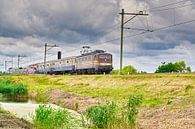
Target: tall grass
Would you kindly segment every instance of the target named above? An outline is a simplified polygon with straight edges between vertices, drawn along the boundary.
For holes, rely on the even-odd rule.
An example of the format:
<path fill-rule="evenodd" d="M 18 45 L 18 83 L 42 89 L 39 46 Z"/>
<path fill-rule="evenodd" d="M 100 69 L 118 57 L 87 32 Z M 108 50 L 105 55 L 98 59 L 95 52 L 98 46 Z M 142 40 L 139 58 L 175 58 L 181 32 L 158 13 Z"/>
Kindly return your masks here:
<path fill-rule="evenodd" d="M 143 100 L 143 97 L 139 95 L 134 95 L 130 96 L 128 101 L 127 108 L 127 115 L 128 121 L 131 127 L 135 127 L 136 123 L 136 116 L 138 112 L 138 108 L 141 104 Z"/>
<path fill-rule="evenodd" d="M 34 124 L 35 124 L 38 129 L 48 129 L 65 128 L 70 128 L 70 124 L 69 120 L 70 118 L 70 114 L 65 110 L 55 110 L 51 107 L 50 106 L 42 105 L 43 106 L 38 106 L 40 107 L 36 109 L 35 114 L 36 114 L 34 118 L 33 119 Z"/>
<path fill-rule="evenodd" d="M 65 129 L 76 128 L 81 125 L 81 120 L 80 122 L 77 118 L 73 117 L 71 113 L 66 110 L 62 109 L 55 109 L 50 106 L 42 105 L 40 105 L 39 108 L 36 109 L 34 119 L 33 117 L 33 122 L 37 129 Z"/>
<path fill-rule="evenodd" d="M 118 111 L 116 110 L 119 109 L 115 103 L 113 102 L 109 104 L 100 105 L 91 107 L 88 109 L 87 109 L 85 113 L 84 113 L 86 117 L 87 118 L 91 121 L 92 125 L 91 124 L 92 128 L 96 128 L 113 129 L 131 129 L 136 128 L 136 119 L 138 111 L 138 107 L 141 105 L 143 98 L 142 96 L 138 95 L 131 95 L 128 100 L 127 105 L 124 106 L 122 110 Z"/>
<path fill-rule="evenodd" d="M 28 89 L 23 84 L 19 83 L 18 84 L 11 82 L 13 81 L 8 80 L 4 79 L 6 80 L 0 80 L 0 93 L 6 96 L 12 96 L 23 95 L 27 95 L 28 93 Z"/>
<path fill-rule="evenodd" d="M 108 128 L 115 124 L 115 123 L 117 119 L 116 105 L 113 101 L 112 103 L 104 105 L 100 105 L 88 108 L 85 113 L 86 117 L 86 118 L 90 119 L 95 127 L 96 128 Z"/>

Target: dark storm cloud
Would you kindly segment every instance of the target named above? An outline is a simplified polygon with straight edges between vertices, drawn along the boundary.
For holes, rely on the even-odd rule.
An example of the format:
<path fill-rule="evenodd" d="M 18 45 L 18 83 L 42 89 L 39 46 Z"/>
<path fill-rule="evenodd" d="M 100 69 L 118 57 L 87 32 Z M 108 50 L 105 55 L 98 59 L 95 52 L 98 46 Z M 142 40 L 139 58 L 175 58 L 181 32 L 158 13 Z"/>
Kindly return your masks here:
<path fill-rule="evenodd" d="M 106 1 L 102 0 L 98 1 L 94 0 L 88 0 L 84 2 L 79 0 L 72 1 L 66 0 L 41 0 L 43 1 L 37 0 L 14 0 L 12 1 L 2 0 L 0 6 L 0 32 L 1 36 L 6 37 L 22 37 L 34 35 L 47 38 L 53 40 L 68 42 L 77 42 L 82 38 L 80 37 L 85 37 L 89 38 L 94 36 L 99 31 L 105 30 L 103 28 L 110 26 L 115 22 L 116 16 L 119 7 L 118 2 L 114 1 Z"/>

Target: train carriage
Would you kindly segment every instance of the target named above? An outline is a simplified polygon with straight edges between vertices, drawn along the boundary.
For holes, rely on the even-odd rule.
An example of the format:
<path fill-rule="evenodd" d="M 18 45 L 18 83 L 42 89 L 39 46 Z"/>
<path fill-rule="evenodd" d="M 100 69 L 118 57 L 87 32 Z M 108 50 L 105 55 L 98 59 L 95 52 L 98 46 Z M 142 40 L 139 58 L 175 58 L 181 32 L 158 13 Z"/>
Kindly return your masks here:
<path fill-rule="evenodd" d="M 83 52 L 80 56 L 76 56 L 64 58 L 61 59 L 61 55 L 58 55 L 58 59 L 56 60 L 46 61 L 46 66 L 44 66 L 44 62 L 30 65 L 28 67 L 19 69 L 10 69 L 10 72 L 13 73 L 23 73 L 34 74 L 32 73 L 39 74 L 62 74 L 66 73 L 75 74 L 89 74 L 106 73 L 110 73 L 112 70 L 113 69 L 112 64 L 112 54 L 106 52 L 102 50 L 94 50 L 96 51 L 92 51 L 84 53 Z"/>

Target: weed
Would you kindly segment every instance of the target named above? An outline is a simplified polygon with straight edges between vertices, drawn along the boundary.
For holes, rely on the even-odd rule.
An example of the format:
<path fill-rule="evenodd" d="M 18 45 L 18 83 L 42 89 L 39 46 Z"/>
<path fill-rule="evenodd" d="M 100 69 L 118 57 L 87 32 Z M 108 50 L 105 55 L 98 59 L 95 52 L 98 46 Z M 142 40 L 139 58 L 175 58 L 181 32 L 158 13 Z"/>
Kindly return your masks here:
<path fill-rule="evenodd" d="M 42 128 L 46 129 L 50 129 L 63 128 L 67 129 L 70 128 L 71 125 L 70 118 L 71 120 L 71 116 L 69 112 L 65 110 L 60 109 L 56 110 L 58 109 L 54 109 L 50 106 L 42 105 L 40 106 L 38 106 L 40 107 L 36 109 L 35 114 L 36 114 L 34 118 L 33 119 L 34 124 L 38 127 L 36 128 L 44 129 Z"/>
<path fill-rule="evenodd" d="M 133 127 L 136 125 L 136 116 L 138 112 L 138 108 L 141 104 L 143 100 L 143 97 L 139 95 L 133 95 L 129 97 L 127 108 L 128 109 L 127 112 L 127 116 L 129 124 Z"/>
<path fill-rule="evenodd" d="M 189 85 L 187 85 L 185 88 L 185 92 L 187 92 L 195 88 L 193 87 L 195 86 Z"/>
<path fill-rule="evenodd" d="M 96 128 L 107 128 L 115 123 L 117 119 L 116 104 L 113 102 L 109 104 L 95 106 L 91 107 L 90 108 L 86 110 L 85 114 L 88 119 L 90 119 Z"/>
<path fill-rule="evenodd" d="M 77 101 L 75 104 L 75 111 L 78 111 L 79 107 L 79 103 Z"/>
<path fill-rule="evenodd" d="M 168 98 L 167 105 L 173 104 L 172 103 L 173 101 L 169 99 Z"/>

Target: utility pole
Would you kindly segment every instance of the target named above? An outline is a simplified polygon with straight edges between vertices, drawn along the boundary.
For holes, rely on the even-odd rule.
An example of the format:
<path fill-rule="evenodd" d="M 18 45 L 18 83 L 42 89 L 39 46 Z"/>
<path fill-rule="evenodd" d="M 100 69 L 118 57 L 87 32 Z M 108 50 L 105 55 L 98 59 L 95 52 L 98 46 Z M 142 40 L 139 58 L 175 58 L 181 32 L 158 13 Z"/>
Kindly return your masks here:
<path fill-rule="evenodd" d="M 121 16 L 121 37 L 120 52 L 120 75 L 122 75 L 123 60 L 123 42 L 124 36 L 123 38 L 124 33 L 124 29 L 132 29 L 130 28 L 125 28 L 124 25 L 135 18 L 136 17 L 140 15 L 144 16 L 148 16 L 149 14 L 144 13 L 143 11 L 139 11 L 139 13 L 125 13 L 124 9 L 123 8 L 121 14 L 120 12 Z M 133 16 L 131 18 L 124 22 L 124 19 L 125 15 Z M 144 31 L 148 31 L 150 30 L 146 30 Z"/>
<path fill-rule="evenodd" d="M 45 42 L 44 51 L 44 72 L 46 75 L 46 67 L 47 55 L 47 51 L 48 51 L 54 47 L 59 47 L 55 44 L 56 45 L 49 45 L 46 43 Z"/>
<path fill-rule="evenodd" d="M 11 61 L 5 61 L 4 67 L 5 69 L 5 73 L 7 70 L 7 64 L 13 62 Z"/>
<path fill-rule="evenodd" d="M 120 51 L 120 75 L 122 75 L 122 70 L 123 56 L 123 40 L 124 26 L 124 9 L 122 9 L 121 18 L 121 38 Z"/>
<path fill-rule="evenodd" d="M 45 48 L 44 53 L 44 71 L 46 67 L 46 59 L 47 47 L 47 43 L 45 43 L 45 47 L 43 48 Z"/>
<path fill-rule="evenodd" d="M 18 70 L 20 67 L 20 61 L 21 57 L 25 57 L 27 56 L 18 55 Z"/>

